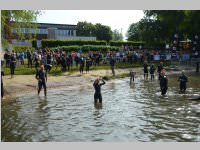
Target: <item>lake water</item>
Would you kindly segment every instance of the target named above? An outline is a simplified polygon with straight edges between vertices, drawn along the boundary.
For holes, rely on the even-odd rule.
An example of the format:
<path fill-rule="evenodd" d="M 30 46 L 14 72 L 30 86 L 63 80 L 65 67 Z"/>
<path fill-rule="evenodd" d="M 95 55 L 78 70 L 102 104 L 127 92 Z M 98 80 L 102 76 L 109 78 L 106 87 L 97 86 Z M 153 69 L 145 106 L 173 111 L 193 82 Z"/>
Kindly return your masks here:
<path fill-rule="evenodd" d="M 43 91 L 41 92 L 41 96 L 31 95 L 17 98 L 16 102 L 10 103 L 3 103 L 1 113 L 2 117 L 1 124 L 1 137 L 2 141 L 56 141 L 69 142 L 92 141 L 132 142 L 133 141 L 200 141 L 200 101 L 192 101 L 187 99 L 200 93 L 200 74 L 189 74 L 189 79 L 188 88 L 186 94 L 179 94 L 179 85 L 177 81 L 177 75 L 168 76 L 169 80 L 169 88 L 166 96 L 161 96 L 159 90 L 159 84 L 157 80 L 153 81 L 144 81 L 141 79 L 136 79 L 132 85 L 129 84 L 129 78 L 120 79 L 109 81 L 102 87 L 103 102 L 102 106 L 98 105 L 94 107 L 93 98 L 94 90 L 92 86 L 84 87 L 80 87 L 76 90 L 64 89 L 66 88 L 60 89 L 49 90 L 47 98 L 43 97 Z"/>

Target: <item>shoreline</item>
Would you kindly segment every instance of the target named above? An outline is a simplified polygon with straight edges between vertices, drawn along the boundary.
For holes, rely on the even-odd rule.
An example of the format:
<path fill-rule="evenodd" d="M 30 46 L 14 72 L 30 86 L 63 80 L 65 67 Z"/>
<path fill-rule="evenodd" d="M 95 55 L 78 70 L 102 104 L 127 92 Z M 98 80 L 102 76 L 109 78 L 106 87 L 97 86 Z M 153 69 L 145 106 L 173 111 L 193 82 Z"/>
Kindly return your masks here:
<path fill-rule="evenodd" d="M 137 73 L 136 75 L 137 79 L 143 79 L 143 68 L 129 68 L 127 69 L 115 69 L 116 75 L 117 76 L 113 77 L 112 76 L 111 70 L 95 70 L 91 71 L 87 74 L 84 72 L 83 76 L 82 74 L 81 76 L 79 72 L 77 72 L 70 74 L 67 72 L 62 75 L 56 76 L 50 75 L 48 76 L 47 85 L 48 90 L 50 91 L 56 88 L 57 89 L 67 88 L 70 89 L 77 89 L 77 87 L 85 87 L 92 86 L 93 81 L 98 77 L 105 77 L 105 76 L 110 78 L 109 81 L 120 78 L 128 77 L 130 70 L 135 70 L 133 71 Z M 11 80 L 10 76 L 4 76 L 3 78 L 4 90 L 4 98 L 1 100 L 4 102 L 10 102 L 14 101 L 19 97 L 27 95 L 32 95 L 35 93 L 37 96 L 37 80 L 35 79 L 35 75 L 16 75 Z M 180 74 L 181 70 L 177 71 L 169 70 L 168 72 L 167 70 L 167 75 L 176 74 Z M 185 72 L 194 72 L 194 68 L 190 70 L 185 70 Z M 155 78 L 157 78 L 157 72 L 155 72 Z M 40 94 L 42 95 L 43 93 L 43 89 Z"/>

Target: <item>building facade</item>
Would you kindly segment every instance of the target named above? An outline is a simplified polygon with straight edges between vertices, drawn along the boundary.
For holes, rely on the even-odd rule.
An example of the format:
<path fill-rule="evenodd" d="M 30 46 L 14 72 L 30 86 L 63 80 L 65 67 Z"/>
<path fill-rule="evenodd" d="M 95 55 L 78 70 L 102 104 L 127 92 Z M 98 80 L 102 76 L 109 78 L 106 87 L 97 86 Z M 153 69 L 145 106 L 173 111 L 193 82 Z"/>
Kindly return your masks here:
<path fill-rule="evenodd" d="M 31 40 L 27 38 L 23 39 L 25 40 L 20 40 L 17 35 L 16 33 L 23 33 L 25 36 L 26 38 L 26 35 L 34 35 L 35 39 L 37 40 L 38 46 L 39 48 L 41 45 L 41 40 L 45 39 L 64 40 L 96 40 L 96 37 L 89 37 L 77 36 L 76 33 L 76 25 L 62 24 L 41 23 L 40 23 L 33 23 L 36 27 L 32 28 L 30 27 L 28 28 L 22 27 L 19 29 L 17 29 L 13 28 L 12 31 L 13 36 L 12 40 L 12 44 L 14 45 L 31 46 Z"/>

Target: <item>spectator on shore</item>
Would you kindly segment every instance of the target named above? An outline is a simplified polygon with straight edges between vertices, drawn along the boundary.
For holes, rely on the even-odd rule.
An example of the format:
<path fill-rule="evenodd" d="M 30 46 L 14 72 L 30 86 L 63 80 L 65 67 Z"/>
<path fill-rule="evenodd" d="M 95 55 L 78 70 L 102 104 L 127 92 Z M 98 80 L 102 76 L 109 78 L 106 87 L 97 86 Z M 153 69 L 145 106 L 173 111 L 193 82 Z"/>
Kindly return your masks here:
<path fill-rule="evenodd" d="M 16 58 L 14 57 L 14 53 L 11 54 L 10 63 L 11 77 L 12 79 L 14 77 L 14 73 L 16 66 Z"/>
<path fill-rule="evenodd" d="M 111 54 L 110 63 L 110 64 L 113 76 L 115 76 L 115 61 L 112 55 Z"/>

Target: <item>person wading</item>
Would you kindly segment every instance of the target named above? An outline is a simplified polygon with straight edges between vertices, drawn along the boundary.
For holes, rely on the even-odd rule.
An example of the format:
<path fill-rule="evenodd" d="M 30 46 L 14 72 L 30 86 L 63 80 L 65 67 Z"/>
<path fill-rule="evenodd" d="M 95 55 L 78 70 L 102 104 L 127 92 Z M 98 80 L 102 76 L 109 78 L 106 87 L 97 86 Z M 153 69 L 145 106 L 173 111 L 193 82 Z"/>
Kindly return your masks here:
<path fill-rule="evenodd" d="M 36 76 L 37 81 L 38 79 L 38 95 L 39 95 L 42 88 L 43 86 L 44 90 L 44 94 L 46 97 L 47 93 L 47 89 L 46 85 L 47 79 L 47 74 L 45 70 L 44 69 L 44 65 L 42 65 L 41 64 L 40 69 L 37 73 Z"/>
<path fill-rule="evenodd" d="M 94 103 L 96 104 L 99 99 L 99 103 L 102 103 L 102 97 L 101 90 L 101 86 L 105 84 L 105 81 L 102 79 L 96 79 L 93 84 L 94 88 L 95 88 L 94 99 Z M 99 82 L 102 81 L 102 83 Z"/>
<path fill-rule="evenodd" d="M 188 82 L 188 78 L 185 74 L 183 70 L 182 73 L 180 77 L 179 76 L 178 80 L 180 83 L 180 92 L 185 92 L 186 90 L 186 83 Z"/>
<path fill-rule="evenodd" d="M 160 83 L 161 95 L 165 95 L 168 89 L 168 80 L 165 74 L 165 70 L 163 69 L 161 72 Z"/>

